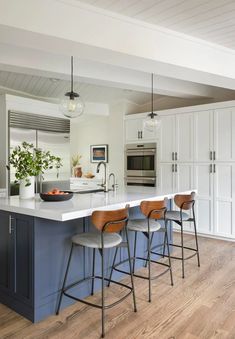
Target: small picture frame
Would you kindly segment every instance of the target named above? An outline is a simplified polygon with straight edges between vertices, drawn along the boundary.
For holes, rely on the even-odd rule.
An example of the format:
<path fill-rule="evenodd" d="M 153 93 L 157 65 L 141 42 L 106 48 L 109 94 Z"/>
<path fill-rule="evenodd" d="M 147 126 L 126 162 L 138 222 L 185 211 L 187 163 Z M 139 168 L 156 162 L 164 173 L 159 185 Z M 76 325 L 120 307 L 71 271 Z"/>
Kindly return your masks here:
<path fill-rule="evenodd" d="M 101 161 L 105 162 L 106 164 L 108 161 L 108 145 L 106 144 L 102 145 L 91 145 L 90 148 L 90 162 L 93 163 L 97 163 Z"/>

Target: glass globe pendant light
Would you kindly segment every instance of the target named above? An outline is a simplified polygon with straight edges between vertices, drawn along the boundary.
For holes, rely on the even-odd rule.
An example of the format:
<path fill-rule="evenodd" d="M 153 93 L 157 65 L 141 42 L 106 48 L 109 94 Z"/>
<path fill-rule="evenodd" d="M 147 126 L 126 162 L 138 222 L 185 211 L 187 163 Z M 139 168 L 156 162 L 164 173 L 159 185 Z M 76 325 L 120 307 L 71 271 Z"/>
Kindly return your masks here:
<path fill-rule="evenodd" d="M 160 128 L 161 124 L 161 120 L 159 116 L 155 113 L 153 111 L 154 100 L 153 95 L 154 97 L 153 86 L 153 79 L 154 75 L 152 72 L 151 77 L 152 88 L 151 97 L 151 113 L 148 114 L 144 121 L 144 129 L 150 132 L 153 132 Z"/>
<path fill-rule="evenodd" d="M 73 91 L 73 56 L 71 56 L 71 89 L 69 92 L 65 93 L 65 98 L 61 101 L 60 105 L 60 109 L 64 116 L 65 116 L 69 118 L 75 118 L 82 115 L 84 110 L 84 104 L 82 100 L 81 99 L 79 94 Z"/>

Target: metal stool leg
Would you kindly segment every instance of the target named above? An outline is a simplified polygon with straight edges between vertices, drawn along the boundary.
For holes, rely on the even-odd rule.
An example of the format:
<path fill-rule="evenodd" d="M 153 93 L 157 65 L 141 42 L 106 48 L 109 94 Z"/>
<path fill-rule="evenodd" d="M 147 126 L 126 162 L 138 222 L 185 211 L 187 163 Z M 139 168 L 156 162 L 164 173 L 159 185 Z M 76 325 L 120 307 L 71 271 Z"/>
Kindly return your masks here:
<path fill-rule="evenodd" d="M 151 236 L 150 248 L 151 250 L 153 238 L 155 232 L 153 232 Z M 146 268 L 147 268 L 148 262 L 148 260 L 146 260 L 144 266 Z M 148 255 L 148 254 L 147 253 L 147 255 Z"/>
<path fill-rule="evenodd" d="M 183 231 L 183 223 L 181 219 L 181 244 L 182 260 L 182 278 L 183 278 L 185 277 L 184 272 L 184 246 Z"/>
<path fill-rule="evenodd" d="M 167 237 L 166 233 L 168 232 L 165 232 L 164 236 L 164 240 L 163 251 L 163 255 L 162 253 L 163 259 L 165 257 L 165 253 L 166 241 L 167 240 L 168 243 L 168 239 L 165 238 Z"/>
<path fill-rule="evenodd" d="M 134 312 L 137 312 L 136 301 L 135 295 L 134 282 L 132 269 L 131 262 L 131 257 L 130 252 L 129 241 L 127 229 L 125 229 L 127 245 L 128 257 L 130 273 L 132 289 L 133 301 L 134 308 Z"/>
<path fill-rule="evenodd" d="M 200 259 L 199 254 L 198 239 L 196 225 L 195 215 L 194 208 L 193 209 L 193 219 L 194 229 L 195 237 L 196 247 L 197 253 L 198 267 L 200 267 Z"/>
<path fill-rule="evenodd" d="M 60 295 L 58 304 L 56 312 L 56 315 L 58 315 L 60 310 L 62 298 L 64 291 L 65 286 L 67 279 L 69 268 L 72 256 L 72 252 L 73 252 L 74 245 L 72 243 L 70 252 L 69 256 L 68 263 L 67 265 L 65 274 L 63 283 Z"/>
<path fill-rule="evenodd" d="M 110 285 L 110 281 L 112 278 L 113 271 L 115 263 L 118 250 L 118 247 L 116 247 L 114 256 L 113 263 L 111 268 L 109 280 L 107 286 L 108 288 Z"/>
<path fill-rule="evenodd" d="M 171 284 L 172 286 L 174 285 L 173 280 L 172 268 L 171 263 L 170 249 L 169 246 L 168 234 L 167 225 L 167 221 L 165 221 L 165 235 L 167 246 L 168 255 L 168 259 L 170 271 Z"/>
<path fill-rule="evenodd" d="M 93 257 L 92 272 L 92 278 L 93 276 L 92 280 L 91 295 L 95 294 L 94 293 L 94 281 L 95 277 L 94 279 L 95 271 L 95 247 L 93 250 Z"/>
<path fill-rule="evenodd" d="M 135 265 L 136 251 L 137 237 L 137 231 L 135 231 L 134 242 L 134 250 L 133 265 L 133 273 L 135 273 Z"/>
<path fill-rule="evenodd" d="M 102 288 L 101 292 L 102 302 L 102 336 L 100 337 L 104 338 L 105 336 L 105 321 L 104 316 L 105 318 L 104 297 L 104 251 L 102 247 L 101 254 L 101 263 L 102 279 Z"/>
<path fill-rule="evenodd" d="M 150 229 L 149 220 L 148 218 L 148 276 L 149 280 L 148 278 L 149 286 L 149 302 L 151 302 L 151 262 L 150 258 L 151 254 L 150 255 L 151 247 L 150 231 L 149 231 Z"/>

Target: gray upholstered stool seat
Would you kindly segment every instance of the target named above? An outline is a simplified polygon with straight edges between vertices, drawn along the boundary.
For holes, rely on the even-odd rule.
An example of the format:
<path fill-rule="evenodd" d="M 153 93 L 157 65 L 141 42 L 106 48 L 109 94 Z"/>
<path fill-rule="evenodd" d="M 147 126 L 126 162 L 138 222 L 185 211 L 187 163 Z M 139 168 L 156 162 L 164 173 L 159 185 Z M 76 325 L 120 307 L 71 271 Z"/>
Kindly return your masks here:
<path fill-rule="evenodd" d="M 146 219 L 131 219 L 133 220 L 129 220 L 127 228 L 130 231 L 144 232 L 148 232 L 148 220 Z M 150 227 L 150 232 L 154 232 L 159 230 L 161 227 L 160 223 L 152 219 L 149 219 Z"/>
<path fill-rule="evenodd" d="M 170 220 L 174 220 L 181 221 L 181 219 L 180 212 L 178 211 L 167 211 L 166 214 L 166 219 Z M 186 220 L 190 219 L 190 217 L 187 213 L 183 212 L 182 213 L 182 220 L 184 221 L 188 221 Z"/>
<path fill-rule="evenodd" d="M 83 246 L 93 248 L 102 248 L 101 238 L 101 234 L 93 233 L 82 233 L 76 235 L 72 237 L 72 243 Z M 110 233 L 106 232 L 108 233 L 103 233 L 104 244 L 104 248 L 109 248 L 114 247 L 118 245 L 122 242 L 122 238 L 119 234 L 115 233 Z"/>

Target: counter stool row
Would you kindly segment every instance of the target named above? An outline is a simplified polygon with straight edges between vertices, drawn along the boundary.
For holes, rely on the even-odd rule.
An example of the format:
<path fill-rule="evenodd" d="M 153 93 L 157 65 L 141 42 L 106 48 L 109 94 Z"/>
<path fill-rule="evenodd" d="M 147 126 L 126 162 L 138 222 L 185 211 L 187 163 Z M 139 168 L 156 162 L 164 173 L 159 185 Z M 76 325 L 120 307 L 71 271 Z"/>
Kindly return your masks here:
<path fill-rule="evenodd" d="M 71 248 L 56 313 L 59 314 L 63 295 L 85 304 L 91 306 L 101 309 L 102 315 L 102 337 L 105 337 L 105 310 L 118 304 L 130 295 L 132 295 L 134 312 L 137 311 L 136 304 L 134 282 L 134 277 L 136 277 L 148 280 L 149 293 L 147 301 L 151 302 L 151 281 L 168 272 L 169 272 L 171 284 L 173 287 L 173 279 L 171 263 L 171 259 L 180 259 L 182 262 L 182 276 L 184 279 L 184 261 L 196 255 L 198 260 L 198 266 L 200 266 L 198 243 L 194 207 L 195 199 L 195 192 L 188 195 L 175 195 L 174 202 L 180 211 L 167 211 L 167 199 L 159 201 L 142 201 L 140 205 L 140 209 L 144 219 L 133 219 L 129 220 L 128 205 L 122 209 L 110 211 L 96 211 L 92 212 L 91 221 L 99 233 L 85 233 L 74 235 L 71 240 Z M 74 249 L 77 245 L 93 249 L 92 271 L 92 275 L 88 278 L 77 281 L 71 284 L 67 285 L 70 264 Z M 86 280 L 91 280 L 91 296 L 94 292 L 94 283 L 95 279 L 101 279 L 101 304 L 96 304 L 83 299 L 78 298 L 67 292 L 72 288 L 82 283 Z M 106 306 L 104 294 L 106 280 L 109 288 L 111 282 L 127 289 L 127 293 L 118 300 Z M 184 246 L 183 237 L 183 222 L 193 222 L 194 226 L 196 247 L 194 248 Z M 181 227 L 181 241 L 180 246 L 169 242 L 167 226 L 168 221 L 176 222 Z M 116 248 L 109 278 L 105 277 L 104 266 L 104 251 L 111 248 Z M 142 233 L 146 237 L 147 243 L 147 257 L 141 257 L 136 255 L 138 233 Z M 152 244 L 154 235 L 159 232 L 164 232 L 163 253 L 156 252 Z M 131 284 L 130 286 L 118 281 L 112 280 L 113 271 L 115 270 L 130 275 Z M 136 260 L 142 260 L 148 268 L 148 275 L 144 276 L 136 273 L 135 268 Z M 95 268 L 95 256 L 97 249 L 101 256 L 101 275 L 96 275 Z M 152 264 L 157 264 L 167 267 L 161 274 L 153 276 L 151 270 Z M 117 262 L 117 255 L 120 248 L 126 248 L 127 252 L 127 259 L 122 261 Z M 128 231 L 134 232 L 134 242 L 133 257 L 130 253 L 130 248 L 128 235 Z M 170 246 L 176 246 L 181 248 L 181 256 L 177 257 L 170 255 Z M 158 255 L 168 258 L 168 262 L 164 263 L 153 259 L 151 255 Z M 124 262 L 128 262 L 128 271 L 119 268 Z M 188 257 L 185 257 L 184 252 L 185 249 L 195 252 Z"/>

